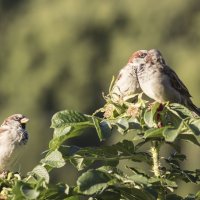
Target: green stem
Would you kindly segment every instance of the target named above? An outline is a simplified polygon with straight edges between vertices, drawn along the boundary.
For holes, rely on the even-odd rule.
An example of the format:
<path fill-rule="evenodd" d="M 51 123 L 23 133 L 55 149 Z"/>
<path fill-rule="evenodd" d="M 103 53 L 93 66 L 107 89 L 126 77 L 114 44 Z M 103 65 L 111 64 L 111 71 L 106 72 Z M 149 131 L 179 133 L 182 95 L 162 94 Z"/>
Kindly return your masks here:
<path fill-rule="evenodd" d="M 152 141 L 152 145 L 150 151 L 152 155 L 153 164 L 152 169 L 152 170 L 154 174 L 157 178 L 161 178 L 161 173 L 160 168 L 161 164 L 160 163 L 160 159 L 159 155 L 160 145 L 158 141 Z M 163 200 L 164 198 L 164 194 L 162 189 L 162 187 L 158 193 L 158 195 L 157 200 Z"/>
<path fill-rule="evenodd" d="M 160 168 L 159 153 L 159 146 L 158 141 L 153 141 L 152 144 L 150 152 L 151 152 L 152 156 L 153 163 L 152 170 L 154 174 L 157 178 L 161 177 L 161 174 L 159 168 Z"/>
<path fill-rule="evenodd" d="M 72 156 L 73 160 L 74 158 L 76 159 L 85 158 L 83 159 L 90 160 L 105 160 L 110 161 L 118 159 L 119 160 L 130 159 L 134 159 L 135 157 L 135 155 L 131 155 L 133 156 L 123 156 L 119 157 L 121 156 L 106 157 L 101 156 L 95 157 L 90 156 L 92 157 L 89 156 Z M 69 158 L 70 157 L 66 157 L 66 159 L 71 159 L 71 157 Z"/>

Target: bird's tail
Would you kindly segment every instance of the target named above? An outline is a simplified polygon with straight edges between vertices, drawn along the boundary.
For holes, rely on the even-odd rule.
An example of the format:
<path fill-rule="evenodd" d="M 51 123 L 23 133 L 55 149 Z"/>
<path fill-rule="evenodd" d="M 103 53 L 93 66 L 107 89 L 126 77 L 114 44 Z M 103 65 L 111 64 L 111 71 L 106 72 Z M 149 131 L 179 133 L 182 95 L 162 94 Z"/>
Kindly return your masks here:
<path fill-rule="evenodd" d="M 196 105 L 195 106 L 191 100 L 189 103 L 188 101 L 188 107 L 193 111 L 199 116 L 200 116 L 200 107 L 199 109 Z"/>

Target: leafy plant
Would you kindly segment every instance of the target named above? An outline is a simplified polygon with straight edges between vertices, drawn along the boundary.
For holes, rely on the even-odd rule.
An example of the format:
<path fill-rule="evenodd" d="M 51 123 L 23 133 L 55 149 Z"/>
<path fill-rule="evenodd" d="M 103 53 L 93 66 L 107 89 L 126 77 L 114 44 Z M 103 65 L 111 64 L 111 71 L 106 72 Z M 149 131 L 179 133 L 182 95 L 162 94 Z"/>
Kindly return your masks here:
<path fill-rule="evenodd" d="M 32 171 L 28 173 L 26 177 L 22 178 L 17 174 L 9 173 L 7 178 L 1 180 L 1 199 L 54 199 L 77 200 L 81 199 L 100 200 L 107 200 L 111 199 L 122 200 L 126 200 L 130 199 L 137 200 L 160 200 L 165 199 L 169 200 L 177 199 L 184 200 L 200 199 L 200 191 L 195 194 L 190 194 L 186 197 L 181 197 L 174 192 L 178 187 L 178 181 L 181 180 L 188 183 L 200 184 L 200 168 L 194 171 L 186 170 L 181 168 L 181 162 L 186 159 L 186 155 L 182 154 L 178 145 L 178 141 L 183 140 L 190 142 L 194 145 L 200 146 L 200 117 L 196 116 L 184 106 L 178 104 L 172 103 L 161 104 L 157 102 L 150 103 L 142 99 L 142 93 L 133 97 L 137 100 L 133 103 L 130 102 L 131 98 L 126 101 L 114 102 L 109 96 L 105 97 L 106 101 L 105 106 L 97 111 L 92 115 L 88 115 L 73 111 L 66 110 L 58 112 L 52 117 L 52 122 L 51 126 L 54 130 L 54 134 L 52 139 L 49 144 L 49 149 L 46 155 Z M 68 146 L 64 144 L 68 139 L 84 134 L 84 130 L 90 128 L 94 128 L 101 142 L 108 139 L 113 134 L 119 133 L 125 136 L 123 140 L 109 146 L 89 147 Z M 76 185 L 69 187 L 66 183 L 51 184 L 51 178 L 49 174 L 53 169 L 63 167 L 67 162 L 71 163 L 81 174 L 77 180 Z M 170 156 L 166 158 L 160 155 L 160 149 L 165 145 L 169 145 L 174 148 L 174 152 Z M 96 117 L 99 112 L 103 112 L 103 117 Z M 120 167 L 120 163 L 124 165 L 125 171 Z"/>

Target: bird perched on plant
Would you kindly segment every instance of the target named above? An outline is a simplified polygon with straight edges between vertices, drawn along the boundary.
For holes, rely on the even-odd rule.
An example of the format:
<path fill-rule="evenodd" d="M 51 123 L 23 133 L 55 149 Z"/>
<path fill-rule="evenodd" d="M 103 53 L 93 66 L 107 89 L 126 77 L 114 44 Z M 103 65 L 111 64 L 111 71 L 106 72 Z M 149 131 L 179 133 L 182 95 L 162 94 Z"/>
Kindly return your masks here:
<path fill-rule="evenodd" d="M 139 84 L 143 92 L 149 97 L 160 103 L 168 101 L 174 103 L 178 103 L 183 105 L 187 107 L 191 110 L 195 112 L 196 114 L 200 115 L 200 110 L 193 104 L 191 100 L 191 96 L 188 90 L 181 80 L 179 78 L 175 72 L 167 65 L 162 55 L 159 51 L 155 49 L 152 49 L 148 51 L 146 55 L 142 54 L 143 50 L 141 50 L 141 54 L 137 53 L 138 58 L 136 59 L 143 59 L 144 62 L 140 62 L 140 63 L 137 67 L 136 72 Z"/>
<path fill-rule="evenodd" d="M 137 66 L 138 66 L 143 63 L 144 63 L 143 57 L 146 56 L 148 51 L 146 50 L 141 50 L 132 54 L 132 55 L 129 59 L 128 63 L 121 69 L 115 82 L 113 86 L 110 95 L 111 93 L 111 97 L 114 101 L 125 100 L 126 100 L 126 98 L 134 94 L 136 94 L 142 92 L 139 86 L 139 83 L 137 79 L 136 70 Z"/>
<path fill-rule="evenodd" d="M 28 139 L 28 133 L 25 128 L 26 124 L 29 120 L 29 119 L 21 114 L 15 114 L 11 116 L 10 116 L 4 121 L 0 127 L 0 173 L 2 173 L 10 168 L 10 167 L 15 161 L 16 157 L 21 149 L 23 149 L 23 146 L 27 143 Z"/>

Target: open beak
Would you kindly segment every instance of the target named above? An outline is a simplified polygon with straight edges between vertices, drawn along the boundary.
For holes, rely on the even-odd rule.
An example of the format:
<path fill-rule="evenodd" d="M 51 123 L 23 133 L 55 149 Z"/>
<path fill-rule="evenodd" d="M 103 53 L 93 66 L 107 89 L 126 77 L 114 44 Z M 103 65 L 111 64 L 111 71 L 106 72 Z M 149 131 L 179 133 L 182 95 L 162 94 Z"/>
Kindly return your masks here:
<path fill-rule="evenodd" d="M 26 124 L 29 120 L 29 119 L 25 117 L 20 120 L 21 124 Z"/>

